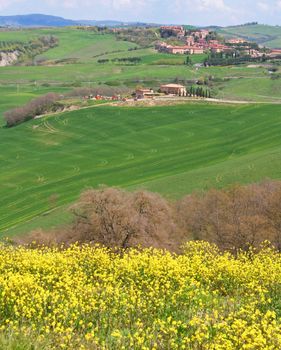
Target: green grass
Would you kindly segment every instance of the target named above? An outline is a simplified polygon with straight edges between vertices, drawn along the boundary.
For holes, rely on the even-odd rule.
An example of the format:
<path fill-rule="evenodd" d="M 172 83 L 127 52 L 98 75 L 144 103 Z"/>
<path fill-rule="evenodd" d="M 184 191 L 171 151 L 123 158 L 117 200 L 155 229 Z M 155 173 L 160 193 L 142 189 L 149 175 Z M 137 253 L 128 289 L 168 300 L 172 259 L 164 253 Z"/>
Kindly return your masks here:
<path fill-rule="evenodd" d="M 1 172 L 0 177 L 0 231 L 5 235 L 5 230 L 24 223 L 53 209 L 70 203 L 75 200 L 81 191 L 89 187 L 96 187 L 101 184 L 130 188 L 143 187 L 160 192 L 172 198 L 178 197 L 197 189 L 206 189 L 212 187 L 222 187 L 235 182 L 247 183 L 260 180 L 266 177 L 281 178 L 281 143 L 280 139 L 281 125 L 280 117 L 281 105 L 249 105 L 229 106 L 191 103 L 186 105 L 144 108 L 113 107 L 101 106 L 29 122 L 11 129 L 0 129 L 0 136 L 2 144 L 0 159 Z M 52 226 L 51 217 L 45 219 L 45 225 Z"/>
<path fill-rule="evenodd" d="M 218 95 L 219 98 L 230 99 L 245 99 L 250 101 L 254 101 L 258 99 L 260 101 L 280 101 L 281 79 L 273 80 L 266 77 L 262 78 L 262 77 L 254 80 L 250 78 L 240 79 L 236 79 L 223 83 L 219 85 L 220 89 Z"/>

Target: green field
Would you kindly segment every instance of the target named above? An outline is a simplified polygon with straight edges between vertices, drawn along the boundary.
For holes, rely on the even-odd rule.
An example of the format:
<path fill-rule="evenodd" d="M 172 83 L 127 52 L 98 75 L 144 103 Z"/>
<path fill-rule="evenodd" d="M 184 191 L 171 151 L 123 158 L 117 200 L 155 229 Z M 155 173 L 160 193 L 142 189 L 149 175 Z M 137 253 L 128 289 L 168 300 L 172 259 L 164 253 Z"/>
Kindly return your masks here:
<path fill-rule="evenodd" d="M 56 47 L 43 54 L 44 58 L 55 60 L 69 58 L 76 58 L 83 62 L 95 56 L 117 51 L 126 51 L 130 48 L 136 47 L 136 44 L 122 41 L 117 41 L 113 35 L 106 34 L 104 35 L 98 34 L 94 32 L 68 28 L 52 28 L 50 29 L 28 29 L 9 31 L 0 31 L 0 41 L 19 41 L 26 42 L 37 37 L 45 35 L 55 35 L 59 40 L 59 45 Z"/>
<path fill-rule="evenodd" d="M 70 203 L 86 188 L 103 184 L 130 188 L 141 187 L 160 192 L 171 198 L 179 197 L 196 189 L 207 189 L 211 187 L 222 187 L 235 182 L 247 183 L 260 180 L 266 177 L 281 178 L 281 144 L 280 140 L 281 124 L 280 116 L 281 105 L 247 105 L 231 106 L 191 103 L 185 105 L 158 107 L 117 107 L 101 106 L 32 121 L 11 129 L 0 129 L 0 136 L 2 144 L 0 156 L 1 171 L 0 210 L 0 230 L 5 235 L 5 230 L 25 222 L 50 210 Z"/>

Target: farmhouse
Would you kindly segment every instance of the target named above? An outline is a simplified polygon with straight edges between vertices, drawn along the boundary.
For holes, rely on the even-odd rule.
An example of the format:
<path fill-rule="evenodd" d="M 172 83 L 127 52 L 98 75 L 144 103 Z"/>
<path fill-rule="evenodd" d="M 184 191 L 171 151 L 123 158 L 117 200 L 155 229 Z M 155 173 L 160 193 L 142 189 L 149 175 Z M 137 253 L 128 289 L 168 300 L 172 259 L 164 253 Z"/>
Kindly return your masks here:
<path fill-rule="evenodd" d="M 144 89 L 136 89 L 135 93 L 135 97 L 138 99 L 142 99 L 153 98 L 155 95 L 154 91 L 151 89 L 146 89 L 142 88 Z"/>
<path fill-rule="evenodd" d="M 167 84 L 165 85 L 161 85 L 160 89 L 161 91 L 162 92 L 168 94 L 180 96 L 187 96 L 187 91 L 185 86 L 178 84 Z"/>
<path fill-rule="evenodd" d="M 191 45 L 175 46 L 169 45 L 163 42 L 162 42 L 155 44 L 155 48 L 160 52 L 163 52 L 173 54 L 202 54 L 204 53 L 204 49 L 202 46 L 196 45 Z"/>

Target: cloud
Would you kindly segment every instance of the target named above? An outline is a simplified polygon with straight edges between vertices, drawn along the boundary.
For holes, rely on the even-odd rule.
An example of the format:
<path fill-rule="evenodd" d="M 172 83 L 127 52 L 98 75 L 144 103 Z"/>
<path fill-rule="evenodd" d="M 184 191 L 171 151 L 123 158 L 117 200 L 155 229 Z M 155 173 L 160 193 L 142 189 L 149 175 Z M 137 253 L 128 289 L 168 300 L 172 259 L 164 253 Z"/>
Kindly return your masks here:
<path fill-rule="evenodd" d="M 257 5 L 259 10 L 263 11 L 267 11 L 266 12 L 270 10 L 270 7 L 267 3 L 263 2 L 258 2 Z"/>
<path fill-rule="evenodd" d="M 174 14 L 174 18 L 179 18 L 182 23 L 190 23 L 198 25 L 202 25 L 219 24 L 223 25 L 230 24 L 237 24 L 245 14 L 243 8 L 240 6 L 229 5 L 230 1 L 222 0 L 174 0 L 173 5 L 171 5 L 171 12 L 169 12 Z"/>
<path fill-rule="evenodd" d="M 162 23 L 186 23 L 198 25 L 206 25 L 215 24 L 222 25 L 237 24 L 252 21 L 256 21 L 275 24 L 280 22 L 281 4 L 281 0 L 172 0 L 71 0 L 0 0 L 0 11 L 1 15 L 34 13 L 43 13 L 63 16 L 68 18 L 103 19 L 116 19 L 126 21 L 146 21 Z"/>
<path fill-rule="evenodd" d="M 42 0 L 47 4 L 52 7 L 62 7 L 66 9 L 81 9 L 81 5 L 84 9 L 88 8 L 97 9 L 97 8 L 102 9 L 100 8 L 106 9 L 109 13 L 113 10 L 119 10 L 125 12 L 131 9 L 137 9 L 135 10 L 142 9 L 149 7 L 150 4 L 155 2 L 155 0 L 148 0 L 150 1 L 142 0 L 103 0 L 102 3 L 97 0 L 63 0 L 59 3 L 55 0 Z"/>
<path fill-rule="evenodd" d="M 232 11 L 233 9 L 226 5 L 224 1 L 225 0 L 197 0 L 198 5 L 200 10 L 205 11 L 212 11 L 214 10 L 222 12 L 223 11 Z"/>
<path fill-rule="evenodd" d="M 24 0 L 0 0 L 0 10 L 3 10 L 8 8 L 12 5 L 22 2 Z"/>

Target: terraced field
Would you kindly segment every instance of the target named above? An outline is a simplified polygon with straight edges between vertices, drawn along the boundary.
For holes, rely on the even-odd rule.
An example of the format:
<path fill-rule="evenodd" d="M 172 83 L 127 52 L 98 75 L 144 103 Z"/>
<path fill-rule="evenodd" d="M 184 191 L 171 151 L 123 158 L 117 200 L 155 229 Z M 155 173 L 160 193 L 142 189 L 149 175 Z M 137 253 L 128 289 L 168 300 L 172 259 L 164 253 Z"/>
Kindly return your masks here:
<path fill-rule="evenodd" d="M 119 107 L 101 106 L 32 121 L 11 129 L 0 128 L 1 149 L 0 154 L 0 229 L 3 235 L 8 229 L 75 200 L 83 189 L 102 184 L 129 188 L 142 187 L 158 191 L 170 197 L 178 197 L 197 189 L 206 189 L 214 186 L 221 187 L 234 182 L 248 183 L 268 177 L 281 178 L 281 143 L 280 139 L 281 125 L 281 105 L 247 105 L 231 106 L 190 103 L 184 105 L 157 107 Z"/>

